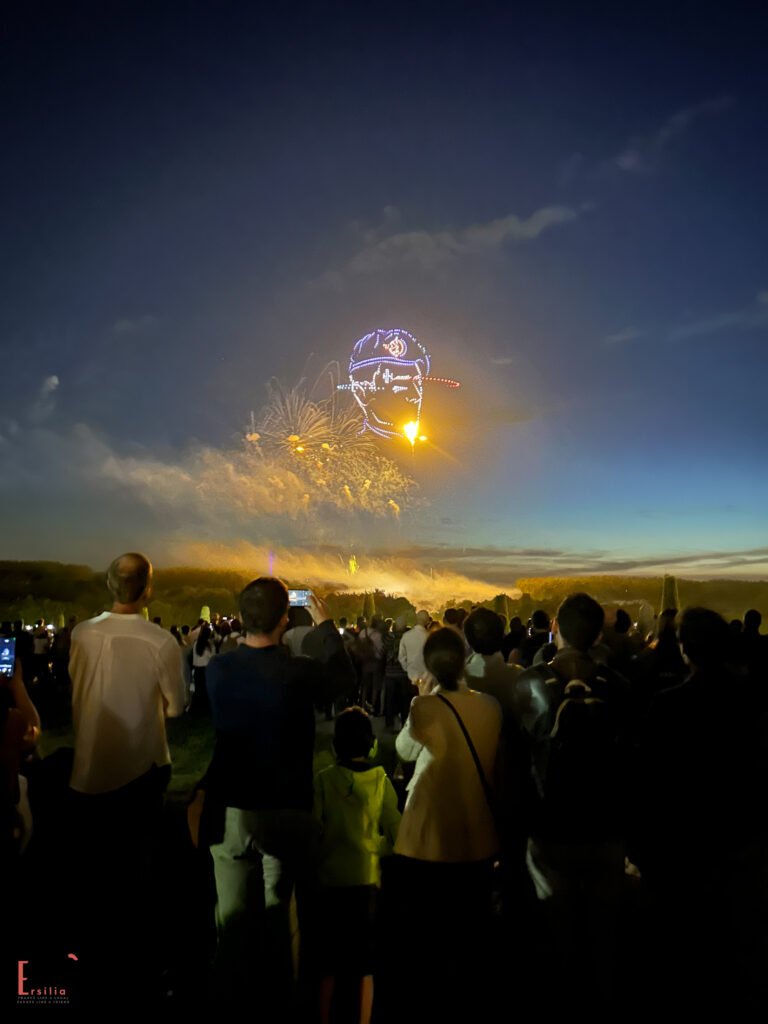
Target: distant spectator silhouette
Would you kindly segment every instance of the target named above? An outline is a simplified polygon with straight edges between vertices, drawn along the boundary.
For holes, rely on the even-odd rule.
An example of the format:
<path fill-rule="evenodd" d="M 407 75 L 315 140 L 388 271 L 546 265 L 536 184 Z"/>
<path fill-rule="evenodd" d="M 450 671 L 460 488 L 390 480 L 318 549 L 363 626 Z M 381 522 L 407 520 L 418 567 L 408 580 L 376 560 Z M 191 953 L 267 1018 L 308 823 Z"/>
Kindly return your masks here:
<path fill-rule="evenodd" d="M 653 702 L 641 745 L 641 827 L 636 859 L 649 886 L 658 897 L 662 920 L 659 930 L 671 949 L 681 1004 L 688 1005 L 691 992 L 699 991 L 703 1002 L 749 997 L 759 1002 L 765 998 L 765 961 L 768 945 L 764 924 L 768 903 L 765 874 L 768 852 L 765 794 L 768 781 L 768 730 L 765 713 L 755 704 L 751 681 L 734 675 L 728 667 L 729 627 L 717 613 L 704 608 L 689 608 L 680 617 L 680 641 L 691 671 L 684 683 L 659 693 Z"/>
<path fill-rule="evenodd" d="M 744 625 L 741 637 L 741 651 L 743 660 L 749 675 L 756 679 L 761 678 L 768 689 L 768 636 L 761 635 L 760 630 L 762 619 L 761 613 L 755 609 L 750 609 L 744 615 Z"/>
<path fill-rule="evenodd" d="M 640 719 L 647 709 L 656 694 L 679 684 L 686 678 L 688 671 L 679 647 L 676 628 L 677 609 L 666 609 L 658 617 L 654 640 L 636 658 L 632 668 L 633 698 L 636 719 Z"/>
<path fill-rule="evenodd" d="M 501 618 L 490 609 L 478 608 L 469 614 L 464 625 L 464 633 L 472 652 L 466 661 L 465 674 L 467 684 L 474 689 L 495 697 L 503 709 L 506 718 L 511 718 L 515 709 L 515 684 L 520 672 L 520 668 L 505 663 L 501 649 L 504 636 L 504 628 Z"/>
<path fill-rule="evenodd" d="M 527 863 L 556 960 L 563 973 L 563 991 L 583 998 L 589 988 L 594 1004 L 604 1006 L 611 999 L 618 914 L 624 878 L 625 794 L 627 779 L 626 731 L 629 687 L 625 679 L 594 659 L 591 653 L 603 627 L 604 615 L 599 603 L 585 593 L 568 596 L 560 605 L 555 622 L 557 653 L 552 662 L 529 669 L 518 680 L 522 724 L 530 739 L 537 798 L 531 818 Z"/>
<path fill-rule="evenodd" d="M 519 649 L 519 663 L 525 667 L 531 666 L 538 650 L 544 645 L 549 642 L 550 622 L 548 614 L 542 610 L 538 610 L 533 613 L 529 634 L 523 639 Z"/>

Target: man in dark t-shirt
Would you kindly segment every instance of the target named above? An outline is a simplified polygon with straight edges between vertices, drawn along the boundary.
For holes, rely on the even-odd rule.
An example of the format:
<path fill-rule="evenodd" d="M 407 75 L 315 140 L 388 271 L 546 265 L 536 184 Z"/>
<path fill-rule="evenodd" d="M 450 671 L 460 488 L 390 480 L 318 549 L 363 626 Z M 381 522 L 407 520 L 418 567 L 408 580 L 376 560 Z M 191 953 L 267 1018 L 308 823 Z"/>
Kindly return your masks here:
<path fill-rule="evenodd" d="M 289 594 L 279 579 L 263 578 L 251 582 L 240 595 L 240 616 L 247 638 L 234 650 L 213 658 L 208 667 L 207 684 L 217 741 L 207 780 L 209 799 L 224 809 L 224 838 L 211 846 L 217 893 L 217 976 L 220 997 L 236 1002 L 254 989 L 254 972 L 258 973 L 262 992 L 271 1000 L 282 1002 L 290 996 L 293 975 L 291 906 L 294 884 L 308 868 L 316 837 L 316 826 L 311 815 L 313 785 L 312 770 L 315 725 L 314 706 L 355 689 L 354 669 L 326 605 L 312 594 L 308 608 L 315 624 L 313 649 L 319 657 L 295 657 L 279 642 L 288 624 Z"/>

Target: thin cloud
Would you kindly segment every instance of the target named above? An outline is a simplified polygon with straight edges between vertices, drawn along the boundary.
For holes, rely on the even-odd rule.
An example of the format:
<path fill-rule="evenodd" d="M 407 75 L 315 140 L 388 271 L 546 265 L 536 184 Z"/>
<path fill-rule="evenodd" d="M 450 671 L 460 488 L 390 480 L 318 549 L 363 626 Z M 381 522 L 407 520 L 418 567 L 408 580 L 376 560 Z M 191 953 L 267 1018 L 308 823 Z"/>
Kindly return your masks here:
<path fill-rule="evenodd" d="M 613 163 L 619 170 L 629 173 L 649 175 L 656 172 L 665 153 L 690 130 L 693 125 L 702 119 L 719 115 L 733 106 L 733 97 L 722 96 L 706 100 L 700 103 L 683 109 L 670 116 L 655 133 L 633 138 L 621 152 L 614 158 Z"/>
<path fill-rule="evenodd" d="M 590 207 L 587 203 L 578 208 L 567 206 L 552 206 L 541 208 L 525 218 L 512 214 L 487 222 L 456 229 L 451 228 L 438 231 L 416 230 L 381 234 L 381 228 L 365 234 L 366 244 L 340 269 L 327 274 L 325 279 L 337 284 L 345 276 L 376 274 L 396 266 L 401 266 L 431 272 L 463 258 L 497 252 L 505 245 L 533 241 L 552 228 L 574 221 Z"/>
<path fill-rule="evenodd" d="M 59 386 L 60 382 L 58 375 L 48 375 L 43 381 L 35 399 L 32 404 L 29 410 L 29 417 L 32 422 L 39 423 L 45 420 L 51 416 L 55 409 L 55 400 L 54 396 Z"/>
<path fill-rule="evenodd" d="M 132 318 L 122 318 L 113 323 L 111 330 L 116 335 L 136 334 L 145 332 L 153 328 L 158 322 L 158 318 L 150 313 Z"/>
<path fill-rule="evenodd" d="M 604 340 L 607 344 L 614 345 L 619 345 L 636 340 L 645 335 L 645 331 L 632 327 L 628 327 L 614 334 L 607 336 Z"/>
<path fill-rule="evenodd" d="M 764 572 L 768 561 L 768 547 L 726 551 L 682 553 L 662 552 L 640 557 L 622 557 L 610 552 L 581 552 L 555 548 L 493 547 L 455 547 L 447 545 L 415 545 L 408 548 L 391 551 L 394 557 L 430 564 L 441 571 L 457 572 L 474 579 L 479 579 L 503 589 L 520 578 L 532 576 L 576 576 L 594 574 L 639 574 L 656 575 L 673 568 L 678 575 L 721 575 L 728 572 Z M 377 557 L 384 552 L 375 552 Z"/>
<path fill-rule="evenodd" d="M 562 187 L 572 184 L 581 174 L 585 170 L 586 162 L 584 155 L 578 151 L 568 156 L 561 164 L 557 174 L 557 182 Z"/>
<path fill-rule="evenodd" d="M 756 303 L 740 309 L 728 311 L 675 327 L 669 331 L 669 340 L 680 340 L 717 334 L 726 331 L 743 331 L 765 329 L 768 325 L 768 293 L 760 292 L 756 298 Z"/>

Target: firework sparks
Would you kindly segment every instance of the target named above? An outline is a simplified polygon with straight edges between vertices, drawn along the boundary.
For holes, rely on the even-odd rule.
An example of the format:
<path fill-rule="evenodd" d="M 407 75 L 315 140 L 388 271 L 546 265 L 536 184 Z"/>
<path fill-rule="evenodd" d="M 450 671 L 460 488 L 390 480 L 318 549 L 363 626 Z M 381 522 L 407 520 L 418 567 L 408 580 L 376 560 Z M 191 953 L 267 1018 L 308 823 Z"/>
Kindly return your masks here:
<path fill-rule="evenodd" d="M 250 430 L 245 434 L 245 457 L 254 461 L 253 472 L 265 472 L 278 479 L 288 474 L 299 482 L 303 491 L 303 504 L 308 512 L 327 505 L 342 509 L 358 509 L 377 516 L 399 515 L 401 509 L 413 506 L 414 481 L 403 474 L 393 460 L 383 455 L 370 435 L 361 435 L 356 417 L 348 410 L 341 409 L 336 401 L 335 378 L 329 368 L 331 398 L 313 398 L 313 391 L 303 382 L 289 390 L 273 380 L 268 386 L 268 401 L 259 414 L 251 416 Z"/>

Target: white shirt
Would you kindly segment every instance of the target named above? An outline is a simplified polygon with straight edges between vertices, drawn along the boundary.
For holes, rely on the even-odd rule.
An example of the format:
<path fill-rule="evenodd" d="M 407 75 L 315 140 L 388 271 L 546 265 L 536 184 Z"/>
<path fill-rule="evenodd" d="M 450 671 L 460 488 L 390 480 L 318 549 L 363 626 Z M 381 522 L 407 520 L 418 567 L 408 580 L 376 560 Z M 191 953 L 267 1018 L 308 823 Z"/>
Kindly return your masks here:
<path fill-rule="evenodd" d="M 34 655 L 43 655 L 47 653 L 49 649 L 49 636 L 47 632 L 39 634 L 35 633 L 33 638 L 34 646 Z"/>
<path fill-rule="evenodd" d="M 427 671 L 424 661 L 423 651 L 428 635 L 427 629 L 423 626 L 418 624 L 403 635 L 400 642 L 398 657 L 401 666 L 408 676 L 410 681 L 414 682 L 419 678 L 426 675 Z"/>
<path fill-rule="evenodd" d="M 435 694 L 440 693 L 454 705 L 472 739 L 489 786 L 493 786 L 502 722 L 501 706 L 493 697 L 467 689 L 463 683 L 458 691 L 445 692 L 439 686 L 429 695 L 414 698 L 406 724 L 396 739 L 396 750 L 403 760 L 416 762 L 395 846 L 395 853 L 422 860 L 457 863 L 488 859 L 498 851 L 498 840 L 492 814 L 471 752 L 455 716 Z"/>
<path fill-rule="evenodd" d="M 178 644 L 169 632 L 145 620 L 141 614 L 104 614 L 77 625 L 72 632 L 69 671 L 71 676 L 75 754 L 70 786 L 79 792 L 93 794 L 110 792 L 127 784 L 149 771 L 153 764 L 160 766 L 171 763 L 165 728 L 165 716 L 179 716 L 184 710 L 185 694 Z"/>
<path fill-rule="evenodd" d="M 313 629 L 313 627 L 304 625 L 291 628 L 284 633 L 282 639 L 283 645 L 287 646 L 294 657 L 299 657 L 302 653 L 302 646 L 304 639 Z"/>

